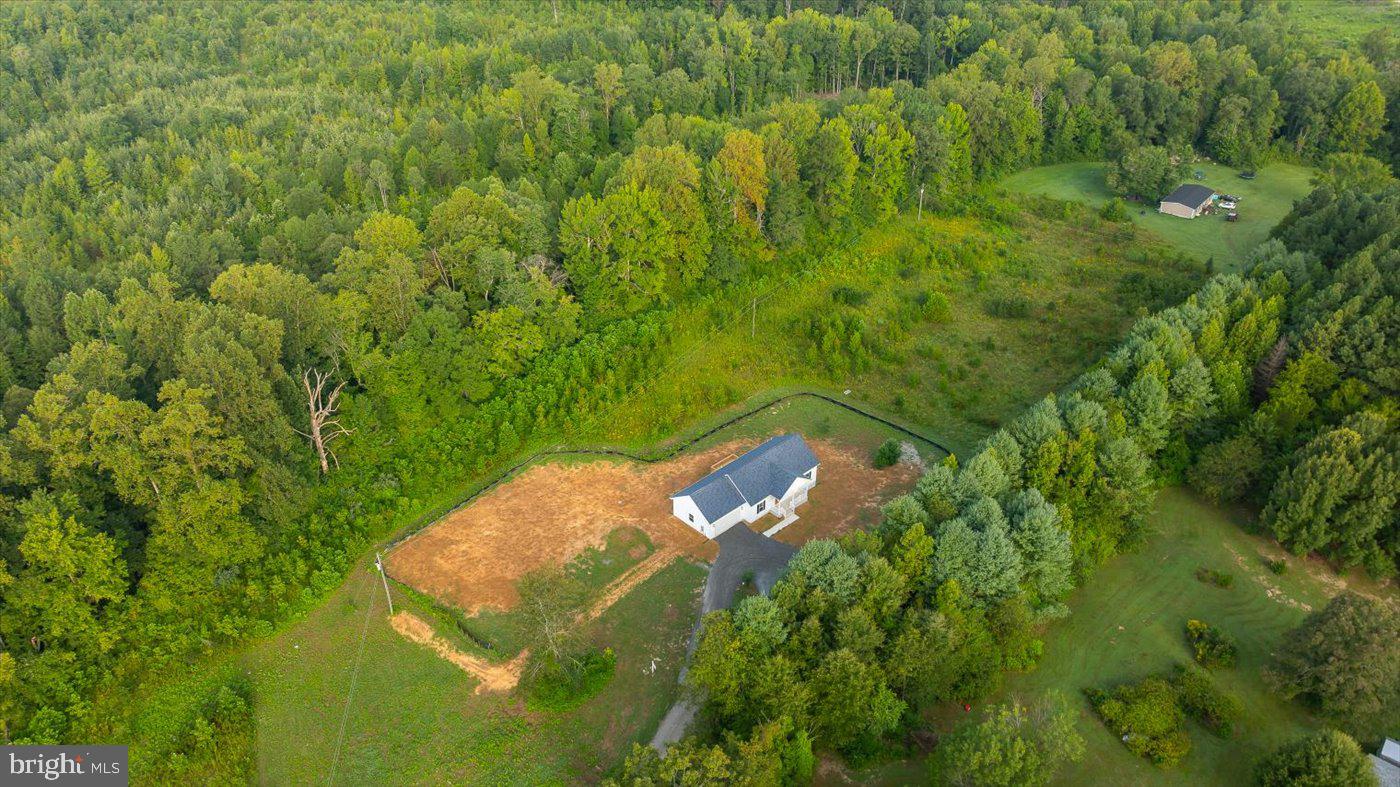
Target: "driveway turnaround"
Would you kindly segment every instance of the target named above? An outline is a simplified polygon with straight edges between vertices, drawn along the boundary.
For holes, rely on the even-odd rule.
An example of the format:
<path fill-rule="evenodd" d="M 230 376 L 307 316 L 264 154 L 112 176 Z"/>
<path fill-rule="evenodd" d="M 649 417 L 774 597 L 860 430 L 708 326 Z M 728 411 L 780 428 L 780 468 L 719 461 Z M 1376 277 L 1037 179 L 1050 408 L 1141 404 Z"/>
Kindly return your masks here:
<path fill-rule="evenodd" d="M 766 596 L 781 575 L 790 559 L 797 551 L 796 547 L 768 538 L 740 523 L 714 538 L 720 549 L 707 579 L 702 604 L 702 614 L 730 607 L 739 588 L 750 575 L 758 591 Z"/>

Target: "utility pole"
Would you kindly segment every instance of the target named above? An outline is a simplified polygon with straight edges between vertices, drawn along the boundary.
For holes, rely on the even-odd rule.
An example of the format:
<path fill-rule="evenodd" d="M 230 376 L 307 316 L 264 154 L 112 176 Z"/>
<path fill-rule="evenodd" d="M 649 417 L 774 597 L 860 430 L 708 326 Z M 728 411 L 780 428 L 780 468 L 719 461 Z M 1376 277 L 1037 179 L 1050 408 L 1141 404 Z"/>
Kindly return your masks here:
<path fill-rule="evenodd" d="M 924 200 L 925 187 L 922 183 L 919 190 L 918 221 L 919 219 L 921 222 L 922 215 L 922 211 Z"/>
<path fill-rule="evenodd" d="M 392 599 L 387 583 L 387 579 L 380 553 L 376 552 L 375 567 L 380 573 L 389 610 L 390 617 L 394 615 Z"/>

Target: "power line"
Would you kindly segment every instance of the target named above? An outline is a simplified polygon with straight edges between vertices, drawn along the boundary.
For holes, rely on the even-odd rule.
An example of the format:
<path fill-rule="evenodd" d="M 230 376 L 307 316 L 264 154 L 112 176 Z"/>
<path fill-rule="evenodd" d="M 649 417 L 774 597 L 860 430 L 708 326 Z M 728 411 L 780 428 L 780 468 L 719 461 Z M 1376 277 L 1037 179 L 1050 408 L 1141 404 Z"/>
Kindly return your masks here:
<path fill-rule="evenodd" d="M 327 784 L 334 784 L 351 706 L 363 657 L 369 624 L 374 606 L 374 596 L 371 589 L 369 596 L 358 648 L 353 668 L 344 708 L 342 713 L 337 740 Z M 372 578 L 366 580 L 365 586 L 372 589 Z"/>

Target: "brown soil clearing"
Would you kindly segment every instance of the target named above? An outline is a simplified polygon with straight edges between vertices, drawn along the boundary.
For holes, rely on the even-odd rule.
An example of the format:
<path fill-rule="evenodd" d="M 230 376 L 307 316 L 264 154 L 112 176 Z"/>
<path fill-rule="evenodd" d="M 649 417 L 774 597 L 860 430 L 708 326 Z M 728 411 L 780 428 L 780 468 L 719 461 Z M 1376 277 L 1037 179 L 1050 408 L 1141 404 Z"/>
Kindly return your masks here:
<path fill-rule="evenodd" d="M 442 657 L 479 680 L 475 693 L 509 691 L 517 685 L 528 651 L 524 651 L 511 661 L 504 664 L 498 664 L 464 653 L 436 634 L 431 625 L 407 611 L 400 611 L 389 620 L 395 631 L 408 640 L 429 647 Z"/>
<path fill-rule="evenodd" d="M 659 551 L 670 550 L 710 561 L 716 553 L 715 545 L 672 516 L 669 495 L 709 472 L 712 465 L 730 454 L 741 454 L 758 442 L 735 441 L 654 464 L 606 461 L 536 465 L 407 540 L 386 557 L 388 572 L 395 578 L 472 614 L 483 608 L 508 609 L 518 600 L 515 584 L 525 573 L 547 566 L 562 566 L 589 547 L 603 546 L 608 532 L 626 524 L 644 530 Z M 865 457 L 828 441 L 807 440 L 821 463 L 818 482 L 799 511 L 799 520 L 777 535 L 791 544 L 845 532 L 869 520 L 881 502 L 908 488 L 918 471 L 905 465 L 875 471 Z"/>

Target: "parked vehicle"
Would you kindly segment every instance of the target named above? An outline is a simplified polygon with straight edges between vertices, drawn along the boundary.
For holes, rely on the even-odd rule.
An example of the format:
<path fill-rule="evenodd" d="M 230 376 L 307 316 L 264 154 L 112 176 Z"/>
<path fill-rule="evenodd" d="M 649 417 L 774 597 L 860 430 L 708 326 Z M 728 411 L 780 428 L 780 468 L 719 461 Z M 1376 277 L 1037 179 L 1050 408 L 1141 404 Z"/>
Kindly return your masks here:
<path fill-rule="evenodd" d="M 1220 206 L 1222 209 L 1229 210 L 1233 211 L 1237 206 L 1236 202 L 1227 198 L 1226 200 L 1221 201 Z"/>

